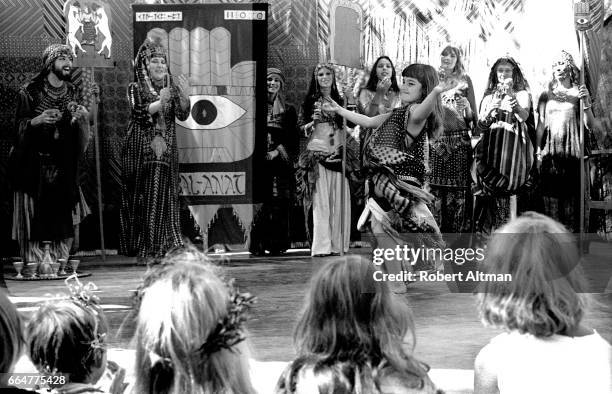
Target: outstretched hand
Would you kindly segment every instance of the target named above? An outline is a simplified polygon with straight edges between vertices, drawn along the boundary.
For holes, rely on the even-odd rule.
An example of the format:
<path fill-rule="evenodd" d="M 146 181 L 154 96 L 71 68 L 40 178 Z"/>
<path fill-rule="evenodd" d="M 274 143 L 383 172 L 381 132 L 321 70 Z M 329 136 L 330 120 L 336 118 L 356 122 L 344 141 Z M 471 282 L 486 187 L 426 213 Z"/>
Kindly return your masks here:
<path fill-rule="evenodd" d="M 329 112 L 337 113 L 341 108 L 334 100 L 330 98 L 326 98 L 322 105 L 322 110 Z"/>
<path fill-rule="evenodd" d="M 189 97 L 190 89 L 190 85 L 188 79 L 183 75 L 179 75 L 175 80 L 176 86 L 180 95 L 184 98 L 188 98 Z"/>

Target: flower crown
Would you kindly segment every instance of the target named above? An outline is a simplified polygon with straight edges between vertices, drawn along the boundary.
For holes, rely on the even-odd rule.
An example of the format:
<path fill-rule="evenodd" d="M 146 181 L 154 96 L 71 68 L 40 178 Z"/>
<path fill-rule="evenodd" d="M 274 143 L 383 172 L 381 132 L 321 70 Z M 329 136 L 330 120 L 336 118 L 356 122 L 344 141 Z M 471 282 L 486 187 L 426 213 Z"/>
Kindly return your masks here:
<path fill-rule="evenodd" d="M 320 63 L 315 66 L 313 73 L 315 77 L 320 70 L 324 68 L 331 70 L 333 76 L 334 75 L 335 77 L 336 71 L 334 65 L 330 63 Z"/>
<path fill-rule="evenodd" d="M 245 292 L 239 292 L 234 284 L 234 279 L 225 282 L 230 292 L 227 315 L 218 321 L 216 327 L 208 336 L 205 342 L 194 351 L 202 360 L 206 360 L 210 355 L 223 349 L 227 349 L 233 352 L 233 347 L 247 338 L 244 334 L 243 326 L 247 319 L 247 314 L 255 302 L 255 296 Z M 146 282 L 138 289 L 135 295 L 134 310 L 138 309 L 146 288 L 158 279 L 163 276 L 168 268 L 172 267 L 172 264 L 166 264 L 158 267 L 156 272 L 150 276 Z M 172 359 L 162 356 L 153 350 L 149 350 L 148 356 L 152 366 L 158 363 L 165 369 L 172 368 Z"/>
<path fill-rule="evenodd" d="M 104 340 L 106 336 L 106 333 L 102 334 L 98 333 L 101 308 L 99 304 L 100 300 L 98 296 L 94 292 L 98 290 L 98 288 L 92 281 L 84 285 L 78 278 L 77 274 L 73 274 L 67 278 L 64 281 L 70 293 L 69 299 L 89 310 L 93 313 L 95 317 L 94 338 L 91 343 L 91 348 L 104 348 Z"/>
<path fill-rule="evenodd" d="M 196 351 L 204 360 L 211 354 L 223 349 L 227 349 L 232 350 L 233 346 L 245 340 L 246 338 L 243 331 L 243 325 L 247 319 L 247 313 L 254 303 L 255 297 L 249 293 L 242 293 L 237 290 L 234 285 L 233 280 L 228 283 L 230 290 L 230 300 L 227 315 L 219 321 L 215 329 L 209 335 L 205 342 Z"/>

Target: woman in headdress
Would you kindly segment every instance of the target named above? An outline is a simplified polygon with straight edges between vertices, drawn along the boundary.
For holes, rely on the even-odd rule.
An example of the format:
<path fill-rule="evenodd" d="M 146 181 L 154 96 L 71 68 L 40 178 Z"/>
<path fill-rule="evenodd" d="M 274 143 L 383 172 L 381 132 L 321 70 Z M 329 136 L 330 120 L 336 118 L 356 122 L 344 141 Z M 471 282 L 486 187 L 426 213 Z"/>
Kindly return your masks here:
<path fill-rule="evenodd" d="M 324 100 L 330 98 L 339 103 L 343 102 L 337 87 L 334 68 L 329 64 L 319 64 L 315 68 L 302 109 L 302 130 L 309 136 L 306 150 L 300 155 L 296 173 L 298 198 L 303 204 L 305 217 L 309 218 L 312 207 L 311 255 L 322 256 L 341 253 L 341 244 L 344 244 L 344 251 L 348 251 L 349 246 L 351 215 L 351 193 L 348 179 L 342 179 L 342 140 L 347 139 L 347 167 L 346 176 L 350 178 L 359 167 L 357 142 L 344 132 L 342 117 L 323 111 L 321 107 Z M 344 238 L 342 242 L 341 224 L 342 216 L 344 225 Z M 344 198 L 344 209 L 341 213 L 341 202 Z M 344 181 L 344 196 L 340 193 Z"/>
<path fill-rule="evenodd" d="M 482 137 L 475 149 L 475 159 L 472 175 L 476 184 L 474 188 L 475 201 L 474 212 L 474 228 L 477 233 L 486 235 L 507 222 L 513 214 L 510 200 L 510 196 L 516 196 L 530 185 L 530 177 L 535 158 L 535 130 L 531 97 L 527 81 L 524 77 L 518 63 L 512 57 L 506 56 L 498 59 L 491 68 L 484 96 L 481 102 L 477 127 Z"/>
<path fill-rule="evenodd" d="M 563 223 L 570 231 L 578 232 L 580 220 L 579 200 L 580 188 L 585 186 L 580 184 L 580 143 L 579 139 L 580 121 L 583 121 L 587 129 L 585 136 L 585 146 L 588 150 L 590 140 L 588 130 L 593 126 L 594 118 L 591 108 L 590 96 L 586 86 L 579 86 L 579 71 L 569 53 L 562 51 L 560 58 L 554 61 L 552 65 L 553 78 L 549 84 L 548 90 L 540 96 L 538 107 L 537 147 L 538 151 L 537 156 L 541 162 L 540 169 L 541 191 L 544 202 L 544 213 Z M 580 114 L 580 107 L 579 102 L 582 98 L 585 102 L 584 113 Z"/>
<path fill-rule="evenodd" d="M 267 127 L 267 148 L 266 161 L 264 169 L 265 194 L 263 204 L 255 218 L 251 234 L 250 251 L 256 255 L 263 255 L 266 250 L 275 255 L 285 252 L 290 247 L 289 230 L 289 215 L 294 187 L 294 177 L 293 164 L 298 143 L 297 114 L 294 107 L 285 102 L 283 91 L 285 79 L 281 71 L 277 68 L 268 68 L 267 75 L 268 104 Z"/>
<path fill-rule="evenodd" d="M 141 259 L 160 257 L 169 249 L 183 245 L 180 228 L 179 211 L 179 187 L 178 156 L 174 118 L 185 121 L 189 115 L 190 103 L 189 96 L 190 88 L 187 80 L 183 75 L 171 80 L 168 67 L 166 50 L 160 43 L 147 39 L 140 48 L 136 56 L 134 68 L 135 81 L 128 86 L 128 99 L 131 111 L 131 117 L 128 127 L 122 153 L 122 178 L 120 224 L 121 228 L 120 243 L 120 253 L 129 256 L 137 255 Z"/>
<path fill-rule="evenodd" d="M 442 233 L 452 233 L 456 234 L 469 232 L 471 228 L 472 202 L 470 168 L 472 161 L 471 137 L 470 131 L 477 120 L 477 115 L 473 85 L 470 78 L 466 73 L 463 65 L 460 48 L 448 45 L 441 53 L 441 71 L 446 77 L 457 81 L 457 86 L 441 94 L 443 117 L 443 134 L 431 141 L 430 157 L 431 163 L 431 173 L 429 177 L 431 192 L 436 198 L 432 211 Z"/>

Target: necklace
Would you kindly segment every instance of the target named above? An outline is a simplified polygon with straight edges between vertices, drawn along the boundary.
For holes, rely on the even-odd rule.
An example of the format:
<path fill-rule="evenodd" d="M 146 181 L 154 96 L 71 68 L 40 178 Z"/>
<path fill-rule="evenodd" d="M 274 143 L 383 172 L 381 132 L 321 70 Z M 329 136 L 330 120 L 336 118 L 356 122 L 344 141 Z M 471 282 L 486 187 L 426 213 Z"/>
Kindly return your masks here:
<path fill-rule="evenodd" d="M 575 89 L 572 87 L 568 89 L 556 87 L 552 90 L 552 94 L 557 101 L 565 102 L 569 102 L 576 101 L 578 97 L 576 95 L 574 91 Z"/>
<path fill-rule="evenodd" d="M 67 86 L 64 82 L 60 87 L 56 87 L 47 82 L 46 81 L 45 88 L 46 92 L 51 96 L 55 98 L 56 98 L 63 95 L 67 92 Z"/>

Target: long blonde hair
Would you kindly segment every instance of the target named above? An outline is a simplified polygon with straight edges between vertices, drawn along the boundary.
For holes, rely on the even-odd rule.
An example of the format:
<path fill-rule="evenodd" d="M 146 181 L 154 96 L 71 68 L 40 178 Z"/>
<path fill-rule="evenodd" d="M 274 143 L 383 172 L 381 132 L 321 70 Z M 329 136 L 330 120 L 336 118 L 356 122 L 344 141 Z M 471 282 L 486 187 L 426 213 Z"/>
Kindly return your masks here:
<path fill-rule="evenodd" d="M 580 323 L 589 300 L 584 293 L 587 286 L 579 265 L 580 259 L 575 241 L 570 233 L 559 223 L 544 215 L 533 212 L 528 212 L 507 224 L 494 233 L 488 245 L 484 262 L 484 271 L 489 274 L 511 274 L 511 281 L 482 281 L 479 297 L 479 311 L 484 324 L 531 334 L 538 337 L 546 337 L 556 334 L 566 334 L 577 328 Z"/>
<path fill-rule="evenodd" d="M 227 315 L 230 302 L 230 287 L 220 276 L 220 271 L 207 261 L 206 257 L 197 251 L 182 251 L 164 259 L 163 265 L 149 274 L 154 280 L 148 280 L 149 286 L 144 289 L 137 320 L 136 335 L 136 391 L 140 393 L 208 393 L 245 394 L 254 393 L 249 374 L 248 348 L 245 342 L 207 353 L 200 350 Z"/>

